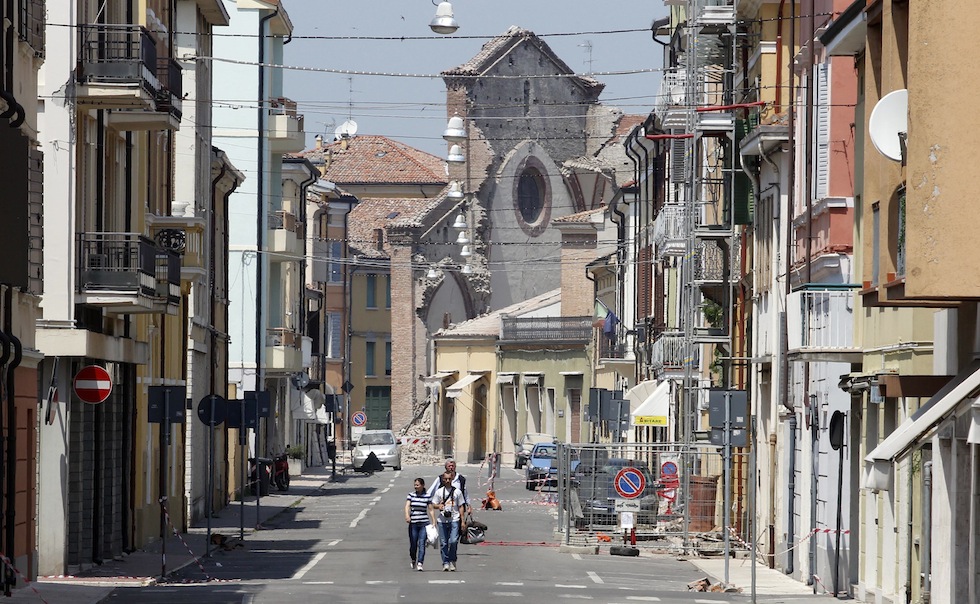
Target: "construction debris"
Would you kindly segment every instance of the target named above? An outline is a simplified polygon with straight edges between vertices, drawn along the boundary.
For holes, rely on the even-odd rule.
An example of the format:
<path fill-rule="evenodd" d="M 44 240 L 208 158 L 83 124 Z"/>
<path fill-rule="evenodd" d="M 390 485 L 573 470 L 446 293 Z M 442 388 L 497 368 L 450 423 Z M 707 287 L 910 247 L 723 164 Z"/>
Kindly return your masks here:
<path fill-rule="evenodd" d="M 704 577 L 688 584 L 689 591 L 724 593 L 742 593 L 742 588 L 722 582 L 712 584 L 708 578 Z"/>

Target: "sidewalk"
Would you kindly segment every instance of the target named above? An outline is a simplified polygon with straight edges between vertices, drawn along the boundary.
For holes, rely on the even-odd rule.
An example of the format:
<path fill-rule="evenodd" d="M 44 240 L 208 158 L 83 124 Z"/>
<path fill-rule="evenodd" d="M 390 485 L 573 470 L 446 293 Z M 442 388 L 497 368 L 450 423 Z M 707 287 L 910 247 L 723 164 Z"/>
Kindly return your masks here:
<path fill-rule="evenodd" d="M 812 588 L 776 569 L 772 569 L 757 561 L 756 566 L 756 586 L 755 593 L 771 604 L 779 602 L 797 602 L 809 599 L 820 599 L 826 601 L 830 597 L 826 595 L 815 595 Z M 752 591 L 752 560 L 731 558 L 729 562 L 728 575 L 728 583 L 742 590 L 742 595 L 750 595 Z M 688 561 L 707 575 L 713 583 L 725 582 L 725 558 L 690 558 Z"/>
<path fill-rule="evenodd" d="M 108 597 L 114 588 L 152 585 L 158 582 L 163 571 L 163 540 L 157 540 L 140 550 L 71 576 L 39 577 L 37 581 L 12 592 L 12 596 L 3 601 L 57 604 L 98 604 Z M 288 492 L 281 493 L 273 487 L 269 495 L 261 498 L 258 517 L 256 510 L 256 497 L 246 497 L 244 508 L 244 535 L 246 544 L 250 535 L 256 531 L 256 519 L 265 522 L 298 503 L 302 498 L 320 489 L 330 478 L 330 468 L 306 468 L 303 475 L 292 477 Z M 183 541 L 171 534 L 166 541 L 166 570 L 168 574 L 197 563 L 197 558 L 208 554 L 206 519 L 202 519 L 186 533 L 181 535 Z M 241 528 L 241 503 L 235 500 L 211 519 L 211 531 L 238 540 Z"/>

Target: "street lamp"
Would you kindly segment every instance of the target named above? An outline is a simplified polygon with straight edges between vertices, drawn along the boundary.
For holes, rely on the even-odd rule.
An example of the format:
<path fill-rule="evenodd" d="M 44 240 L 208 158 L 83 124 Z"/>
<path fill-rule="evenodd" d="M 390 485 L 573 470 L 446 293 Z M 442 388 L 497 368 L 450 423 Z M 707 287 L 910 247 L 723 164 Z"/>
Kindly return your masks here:
<path fill-rule="evenodd" d="M 465 157 L 462 152 L 458 144 L 453 144 L 450 149 L 447 158 L 447 162 L 453 164 L 457 164 L 457 165 L 465 163 Z"/>
<path fill-rule="evenodd" d="M 454 18 L 452 6 L 450 2 L 445 1 L 438 3 L 436 13 L 429 25 L 430 29 L 436 33 L 445 35 L 455 33 L 459 27 L 458 22 Z"/>

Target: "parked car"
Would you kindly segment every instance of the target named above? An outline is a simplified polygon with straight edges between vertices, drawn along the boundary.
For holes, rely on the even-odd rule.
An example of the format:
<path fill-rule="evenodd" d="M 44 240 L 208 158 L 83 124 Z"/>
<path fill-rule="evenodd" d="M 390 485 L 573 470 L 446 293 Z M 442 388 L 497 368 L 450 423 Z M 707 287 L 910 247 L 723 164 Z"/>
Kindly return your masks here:
<path fill-rule="evenodd" d="M 535 444 L 525 465 L 526 485 L 526 490 L 534 490 L 540 486 L 557 486 L 559 465 L 557 444 L 553 443 Z M 570 475 L 575 472 L 579 464 L 578 456 L 573 450 L 570 462 Z"/>
<path fill-rule="evenodd" d="M 659 508 L 658 484 L 654 482 L 648 466 L 643 462 L 620 458 L 610 458 L 603 461 L 603 466 L 595 466 L 587 469 L 580 465 L 576 474 L 576 485 L 582 512 L 581 522 L 588 524 L 616 524 L 615 500 L 622 498 L 615 489 L 614 478 L 623 467 L 635 467 L 643 473 L 645 480 L 645 486 L 641 495 L 634 500 L 640 502 L 640 511 L 637 515 L 637 522 L 643 524 L 656 522 Z"/>
<path fill-rule="evenodd" d="M 382 464 L 397 470 L 401 470 L 401 447 L 391 430 L 364 430 L 357 439 L 352 455 L 352 462 L 355 469 L 360 469 L 372 451 Z"/>
<path fill-rule="evenodd" d="M 515 443 L 515 468 L 520 469 L 525 465 L 535 444 L 546 443 L 557 444 L 557 438 L 552 435 L 541 433 L 527 433 Z"/>

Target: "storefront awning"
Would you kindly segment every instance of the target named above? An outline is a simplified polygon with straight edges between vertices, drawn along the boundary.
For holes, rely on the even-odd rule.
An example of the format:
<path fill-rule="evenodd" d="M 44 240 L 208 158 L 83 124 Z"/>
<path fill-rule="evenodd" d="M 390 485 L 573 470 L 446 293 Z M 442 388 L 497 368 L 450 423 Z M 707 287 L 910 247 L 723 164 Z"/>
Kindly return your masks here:
<path fill-rule="evenodd" d="M 525 386 L 532 385 L 540 385 L 542 376 L 540 372 L 524 372 L 521 377 L 522 384 Z"/>
<path fill-rule="evenodd" d="M 954 413 L 959 404 L 965 400 L 977 398 L 976 392 L 980 384 L 980 359 L 975 359 L 972 364 L 960 373 L 917 411 L 890 434 L 864 458 L 869 467 L 865 478 L 865 487 L 878 490 L 889 490 L 892 482 L 892 465 L 895 460 L 905 454 L 921 439 L 930 433 L 935 426 Z"/>
<path fill-rule="evenodd" d="M 303 393 L 299 400 L 295 399 L 291 406 L 292 418 L 298 420 L 325 424 L 329 422 L 325 407 L 325 395 L 321 392 L 317 390 L 313 390 Z"/>
<path fill-rule="evenodd" d="M 658 385 L 647 397 L 640 406 L 631 413 L 631 426 L 646 426 L 663 427 L 668 426 L 670 402 L 670 382 L 665 380 Z"/>
<path fill-rule="evenodd" d="M 422 380 L 424 382 L 441 382 L 450 377 L 455 375 L 456 371 L 439 371 L 431 375 L 423 377 Z"/>
<path fill-rule="evenodd" d="M 656 389 L 659 383 L 657 380 L 647 380 L 637 384 L 628 390 L 625 394 L 624 398 L 630 401 L 631 410 L 637 409 Z"/>
<path fill-rule="evenodd" d="M 462 390 L 485 376 L 489 372 L 481 371 L 480 372 L 470 373 L 453 384 L 447 389 L 446 396 L 452 398 L 458 397 Z"/>

